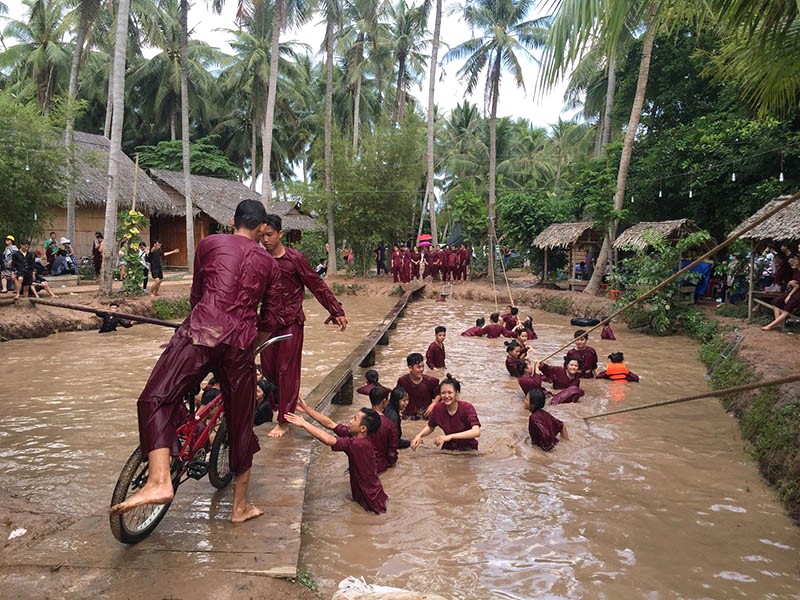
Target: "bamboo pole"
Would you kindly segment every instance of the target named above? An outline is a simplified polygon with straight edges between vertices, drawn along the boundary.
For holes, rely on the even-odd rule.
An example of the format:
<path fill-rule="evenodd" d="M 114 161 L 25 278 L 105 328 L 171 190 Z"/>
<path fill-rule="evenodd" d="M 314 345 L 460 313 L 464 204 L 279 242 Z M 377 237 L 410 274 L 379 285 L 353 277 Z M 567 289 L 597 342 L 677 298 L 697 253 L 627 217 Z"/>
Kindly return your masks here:
<path fill-rule="evenodd" d="M 784 384 L 793 382 L 800 381 L 800 374 L 769 381 L 755 383 L 718 390 L 681 398 L 651 403 L 628 408 L 610 411 L 584 417 L 584 421 L 597 418 L 663 406 L 730 394 Z"/>
<path fill-rule="evenodd" d="M 139 155 L 138 151 L 135 155 L 135 165 L 133 181 L 133 189 L 132 206 L 132 210 L 136 210 L 137 193 L 138 185 L 139 159 Z"/>
<path fill-rule="evenodd" d="M 748 323 L 752 321 L 753 309 L 754 278 L 755 260 L 755 240 L 751 240 L 751 244 L 749 266 L 748 298 Z"/>
<path fill-rule="evenodd" d="M 731 236 L 675 273 L 634 300 L 616 311 L 585 332 L 588 334 L 605 325 L 622 313 L 641 302 L 683 275 L 693 267 L 732 243 L 746 233 L 759 225 L 792 204 L 800 198 L 800 191 L 782 202 L 736 234 Z M 575 340 L 570 340 L 553 352 L 542 359 L 542 362 L 554 356 L 572 344 Z"/>
<path fill-rule="evenodd" d="M 158 325 L 177 329 L 182 324 L 144 316 L 94 308 L 85 306 L 44 300 L 32 298 L 28 300 L 34 304 L 38 304 L 58 308 L 62 308 L 95 314 L 99 316 L 110 315 L 112 314 L 120 318 L 145 323 Z"/>

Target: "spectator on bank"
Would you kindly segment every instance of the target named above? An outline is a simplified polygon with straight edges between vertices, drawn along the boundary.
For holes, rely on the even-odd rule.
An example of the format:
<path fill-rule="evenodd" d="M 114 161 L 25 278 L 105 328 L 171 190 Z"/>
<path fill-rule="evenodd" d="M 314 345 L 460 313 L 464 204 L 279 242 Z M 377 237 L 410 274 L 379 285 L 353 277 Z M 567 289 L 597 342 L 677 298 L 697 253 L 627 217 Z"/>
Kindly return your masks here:
<path fill-rule="evenodd" d="M 74 251 L 68 238 L 62 237 L 60 240 L 60 246 L 56 253 L 54 263 L 50 273 L 54 276 L 65 275 L 75 275 L 76 271 Z"/>
<path fill-rule="evenodd" d="M 55 231 L 50 231 L 49 238 L 44 245 L 46 262 L 47 266 L 47 271 L 51 273 L 55 257 L 59 245 L 57 240 Z"/>
<path fill-rule="evenodd" d="M 95 240 L 93 241 L 92 254 L 92 261 L 95 273 L 95 277 L 99 279 L 102 266 L 104 243 L 104 235 L 99 231 L 95 233 Z"/>
<path fill-rule="evenodd" d="M 149 257 L 146 244 L 144 241 L 140 241 L 138 247 L 138 253 L 140 264 L 143 270 L 143 289 L 146 290 L 147 286 L 149 270 Z"/>
<path fill-rule="evenodd" d="M 1 293 L 6 293 L 12 290 L 14 282 L 12 267 L 12 255 L 19 250 L 14 244 L 15 240 L 14 236 L 10 235 L 7 235 L 4 241 L 5 245 L 2 256 L 2 289 Z"/>
<path fill-rule="evenodd" d="M 149 254 L 150 272 L 153 279 L 153 284 L 150 292 L 152 296 L 159 296 L 158 292 L 163 279 L 162 260 L 166 257 L 179 252 L 179 248 L 167 252 L 163 252 L 160 241 L 156 240 L 153 244 Z"/>
<path fill-rule="evenodd" d="M 16 293 L 15 298 L 22 296 L 30 295 L 30 291 L 33 280 L 33 274 L 35 270 L 35 255 L 30 250 L 30 244 L 28 240 L 23 240 L 19 249 L 11 255 L 12 265 L 12 269 L 15 279 Z"/>

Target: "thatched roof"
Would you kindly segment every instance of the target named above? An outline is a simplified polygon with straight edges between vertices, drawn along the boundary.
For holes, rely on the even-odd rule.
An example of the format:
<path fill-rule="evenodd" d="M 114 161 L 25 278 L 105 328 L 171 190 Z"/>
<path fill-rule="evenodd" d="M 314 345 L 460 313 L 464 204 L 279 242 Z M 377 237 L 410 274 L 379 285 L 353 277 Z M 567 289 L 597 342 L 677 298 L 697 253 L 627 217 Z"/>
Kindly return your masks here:
<path fill-rule="evenodd" d="M 261 195 L 251 190 L 240 182 L 207 176 L 191 175 L 192 203 L 197 209 L 206 213 L 221 225 L 229 226 L 237 205 L 243 200 L 248 199 L 262 201 Z M 296 202 L 280 202 L 272 205 L 267 211 L 282 216 L 284 229 L 306 231 L 320 228 L 315 220 L 299 209 Z M 167 186 L 182 196 L 184 188 L 183 172 L 149 169 L 150 176 L 159 184 Z M 185 214 L 185 207 L 175 207 L 181 214 Z"/>
<path fill-rule="evenodd" d="M 558 223 L 550 225 L 544 230 L 534 239 L 533 243 L 534 247 L 549 249 L 560 247 L 568 247 L 576 243 L 586 231 L 593 229 L 594 223 L 590 221 L 582 222 Z"/>
<path fill-rule="evenodd" d="M 80 206 L 105 206 L 107 200 L 108 158 L 111 141 L 101 135 L 92 134 L 76 131 L 74 135 L 75 149 L 77 161 L 77 174 L 75 182 L 76 203 Z M 167 194 L 140 169 L 137 180 L 137 208 L 150 215 L 159 214 L 175 214 L 175 210 Z M 130 208 L 133 195 L 133 188 L 135 165 L 133 161 L 123 153 L 119 166 L 119 190 L 118 205 L 121 210 Z"/>
<path fill-rule="evenodd" d="M 614 242 L 613 247 L 617 249 L 634 250 L 645 250 L 649 245 L 643 238 L 643 234 L 647 231 L 655 232 L 665 238 L 675 240 L 680 239 L 689 234 L 701 230 L 690 219 L 683 219 L 655 222 L 641 222 L 632 226 L 624 231 Z"/>
<path fill-rule="evenodd" d="M 750 239 L 759 241 L 772 240 L 795 240 L 800 239 L 800 201 L 796 201 L 743 235 L 741 239 Z M 763 215 L 773 209 L 780 203 L 787 200 L 790 196 L 781 196 L 771 201 L 733 230 L 733 236 Z"/>

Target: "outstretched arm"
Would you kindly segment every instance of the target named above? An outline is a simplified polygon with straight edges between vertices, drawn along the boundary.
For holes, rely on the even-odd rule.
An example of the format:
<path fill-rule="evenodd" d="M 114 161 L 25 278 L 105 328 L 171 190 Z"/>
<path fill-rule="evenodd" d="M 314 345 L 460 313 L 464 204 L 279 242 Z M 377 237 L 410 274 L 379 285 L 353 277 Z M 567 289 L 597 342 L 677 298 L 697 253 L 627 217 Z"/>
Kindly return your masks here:
<path fill-rule="evenodd" d="M 449 441 L 453 440 L 472 439 L 480 437 L 480 425 L 474 425 L 469 430 L 451 434 L 437 436 L 434 441 L 435 445 L 440 446 Z"/>
<path fill-rule="evenodd" d="M 285 417 L 288 422 L 304 429 L 319 441 L 329 446 L 335 446 L 337 439 L 336 437 L 304 420 L 301 416 L 290 413 L 286 413 Z"/>
<path fill-rule="evenodd" d="M 311 408 L 299 396 L 296 407 L 297 412 L 308 414 L 315 421 L 328 429 L 333 430 L 337 425 L 337 423 L 325 415 Z"/>
<path fill-rule="evenodd" d="M 432 433 L 434 429 L 430 427 L 427 423 L 424 428 L 412 439 L 410 446 L 413 450 L 420 446 L 423 442 L 422 438 Z"/>
<path fill-rule="evenodd" d="M 569 440 L 569 437 L 566 425 L 562 425 L 562 429 L 560 433 L 560 436 L 562 440 Z"/>

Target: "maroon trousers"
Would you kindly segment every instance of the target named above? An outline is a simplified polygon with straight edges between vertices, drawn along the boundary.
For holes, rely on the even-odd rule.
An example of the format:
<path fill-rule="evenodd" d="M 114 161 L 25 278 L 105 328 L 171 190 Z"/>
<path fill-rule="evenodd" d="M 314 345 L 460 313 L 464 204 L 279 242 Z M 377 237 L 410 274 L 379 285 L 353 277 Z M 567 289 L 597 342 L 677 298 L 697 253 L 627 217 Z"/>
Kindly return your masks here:
<path fill-rule="evenodd" d="M 261 362 L 264 375 L 267 379 L 278 387 L 278 423 L 286 424 L 285 413 L 295 413 L 300 386 L 302 352 L 304 332 L 304 325 L 300 323 L 294 323 L 272 335 L 292 334 L 293 337 L 270 346 L 261 352 Z"/>
<path fill-rule="evenodd" d="M 185 421 L 188 414 L 182 398 L 212 370 L 220 383 L 229 438 L 230 469 L 236 474 L 245 473 L 252 465 L 252 456 L 261 449 L 253 430 L 255 399 L 255 366 L 249 349 L 243 350 L 223 344 L 213 348 L 194 344 L 185 326 L 177 330 L 153 369 L 137 403 L 140 443 L 144 454 L 159 448 L 170 448 L 174 456 L 179 450 L 176 428 Z"/>

